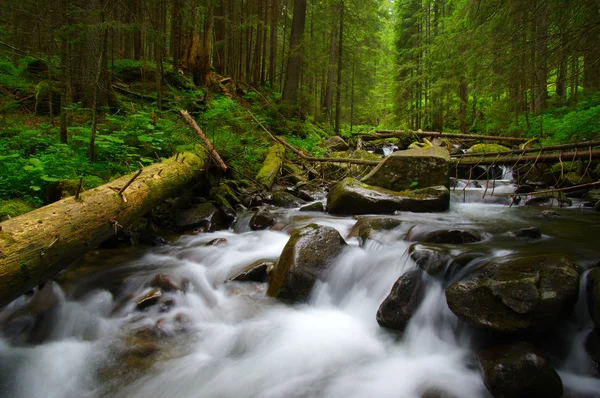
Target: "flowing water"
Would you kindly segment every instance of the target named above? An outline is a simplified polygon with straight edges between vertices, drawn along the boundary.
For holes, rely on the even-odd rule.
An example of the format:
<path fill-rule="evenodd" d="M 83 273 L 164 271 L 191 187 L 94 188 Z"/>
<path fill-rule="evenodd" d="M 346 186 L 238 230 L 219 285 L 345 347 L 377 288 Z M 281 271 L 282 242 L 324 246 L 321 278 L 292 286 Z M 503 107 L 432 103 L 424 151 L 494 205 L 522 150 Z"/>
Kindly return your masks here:
<path fill-rule="evenodd" d="M 402 240 L 410 228 L 429 229 L 467 228 L 480 230 L 487 238 L 476 244 L 449 246 L 455 252 L 468 252 L 479 260 L 516 254 L 563 253 L 575 258 L 584 270 L 600 260 L 600 216 L 576 205 L 569 208 L 553 208 L 560 216 L 542 217 L 543 208 L 513 205 L 508 198 L 488 195 L 515 191 L 508 174 L 503 180 L 479 183 L 458 180 L 449 212 L 427 214 L 403 213 L 393 216 L 403 221 L 399 228 L 378 234 L 361 246 L 356 238 L 347 238 L 348 246 L 336 260 L 324 282 L 318 282 L 307 304 L 289 305 L 265 296 L 266 284 L 226 281 L 257 260 L 276 261 L 292 230 L 312 222 L 332 227 L 346 237 L 357 219 L 291 210 L 275 210 L 280 223 L 286 226 L 280 231 L 249 231 L 249 214 L 241 214 L 232 230 L 177 238 L 166 247 L 92 251 L 73 270 L 59 278 L 60 284 L 48 282 L 36 296 L 23 296 L 0 312 L 0 394 L 4 397 L 129 397 L 133 398 L 174 397 L 488 397 L 473 353 L 483 336 L 454 317 L 445 303 L 444 288 L 449 283 L 426 277 L 426 296 L 403 335 L 379 327 L 374 315 L 398 277 L 416 266 L 406 252 L 411 243 Z M 592 326 L 585 303 L 585 286 L 582 282 L 581 296 L 570 320 L 562 325 L 548 352 L 571 396 L 600 396 L 600 379 L 593 378 L 593 366 L 585 351 L 583 343 Z M 161 303 L 139 311 L 134 299 L 150 291 L 150 281 L 159 271 L 170 275 L 187 289 L 164 294 Z M 542 239 L 527 242 L 510 237 L 508 231 L 537 225 L 543 233 Z M 225 245 L 205 245 L 217 238 L 226 238 Z"/>

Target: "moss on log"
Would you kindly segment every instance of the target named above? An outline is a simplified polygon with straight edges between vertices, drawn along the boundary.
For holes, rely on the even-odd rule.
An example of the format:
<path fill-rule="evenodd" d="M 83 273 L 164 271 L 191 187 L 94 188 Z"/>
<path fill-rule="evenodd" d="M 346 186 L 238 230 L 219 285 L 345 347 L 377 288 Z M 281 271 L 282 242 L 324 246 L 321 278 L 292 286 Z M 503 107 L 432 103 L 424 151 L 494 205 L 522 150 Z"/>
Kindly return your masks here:
<path fill-rule="evenodd" d="M 0 307 L 8 303 L 40 283 L 54 276 L 70 263 L 143 215 L 199 175 L 207 164 L 208 157 L 202 149 L 197 152 L 186 152 L 146 168 L 132 181 L 133 174 L 127 175 L 109 183 L 80 194 L 79 199 L 70 197 L 33 211 L 0 223 Z M 118 192 L 127 185 L 121 196 Z"/>
<path fill-rule="evenodd" d="M 262 167 L 256 177 L 256 181 L 268 189 L 271 188 L 282 167 L 285 155 L 285 147 L 281 144 L 277 143 L 270 147 L 269 149 Z"/>

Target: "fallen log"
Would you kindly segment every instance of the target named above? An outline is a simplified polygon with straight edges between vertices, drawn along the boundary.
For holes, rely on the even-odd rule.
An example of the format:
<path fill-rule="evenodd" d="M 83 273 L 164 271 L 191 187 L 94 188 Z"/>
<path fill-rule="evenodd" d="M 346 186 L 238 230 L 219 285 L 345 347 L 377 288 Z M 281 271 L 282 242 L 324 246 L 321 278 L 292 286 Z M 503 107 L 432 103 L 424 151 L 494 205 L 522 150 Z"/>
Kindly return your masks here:
<path fill-rule="evenodd" d="M 529 138 L 504 137 L 472 134 L 460 134 L 437 132 L 411 131 L 397 130 L 378 130 L 374 132 L 379 136 L 374 139 L 400 137 L 403 135 L 408 134 L 426 137 L 441 137 L 461 139 L 484 140 L 491 141 L 514 142 L 526 142 L 530 140 Z M 360 138 L 364 141 L 366 137 L 373 134 L 361 135 Z"/>
<path fill-rule="evenodd" d="M 481 152 L 477 153 L 466 153 L 458 155 L 452 157 L 461 158 L 479 156 L 503 156 L 512 154 L 531 153 L 538 152 L 542 153 L 543 152 L 567 149 L 590 148 L 600 146 L 600 141 L 585 141 L 587 142 L 582 142 L 567 144 L 557 145 L 542 147 L 535 148 L 517 149 L 508 151 L 496 152 L 489 152 L 485 153 Z M 589 151 L 585 152 L 589 154 Z"/>
<path fill-rule="evenodd" d="M 223 171 L 227 171 L 227 167 L 222 159 L 207 137 L 201 129 L 187 111 L 182 109 L 180 113 L 188 123 L 191 127 L 203 140 L 209 153 L 213 159 L 217 162 Z"/>
<path fill-rule="evenodd" d="M 453 158 L 452 161 L 454 165 L 480 165 L 503 164 L 516 164 L 532 162 L 539 163 L 551 163 L 563 161 L 572 161 L 580 159 L 589 159 L 600 158 L 600 150 L 594 150 L 590 151 L 585 151 L 567 152 L 548 154 L 544 154 L 520 156 L 499 156 L 493 157 L 489 156 L 485 156 L 462 158 Z"/>
<path fill-rule="evenodd" d="M 53 277 L 71 262 L 117 233 L 119 229 L 125 228 L 198 176 L 206 168 L 208 156 L 202 148 L 195 152 L 186 152 L 146 168 L 134 179 L 134 173 L 122 177 L 105 185 L 80 193 L 78 199 L 70 197 L 12 219 L 0 223 L 0 308 L 39 284 Z"/>

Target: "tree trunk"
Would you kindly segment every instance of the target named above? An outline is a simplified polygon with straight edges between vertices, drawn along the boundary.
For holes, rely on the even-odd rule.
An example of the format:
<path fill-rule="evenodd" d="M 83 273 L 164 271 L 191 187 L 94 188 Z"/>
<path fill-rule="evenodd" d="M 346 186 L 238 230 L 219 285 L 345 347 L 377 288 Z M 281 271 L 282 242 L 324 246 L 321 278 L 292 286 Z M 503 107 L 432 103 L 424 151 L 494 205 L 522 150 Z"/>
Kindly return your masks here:
<path fill-rule="evenodd" d="M 278 0 L 272 0 L 271 3 L 272 12 L 271 17 L 270 45 L 269 79 L 272 87 L 275 88 L 275 82 L 277 69 L 276 64 L 277 58 L 278 32 L 277 34 L 278 23 L 278 19 L 279 9 Z"/>
<path fill-rule="evenodd" d="M 535 108 L 534 110 L 536 114 L 542 113 L 545 108 L 547 96 L 547 76 L 548 72 L 547 61 L 548 53 L 547 49 L 548 21 L 548 14 L 547 1 L 543 0 L 543 4 L 539 4 L 536 16 L 536 39 L 535 80 L 536 93 L 535 98 Z"/>
<path fill-rule="evenodd" d="M 339 134 L 341 121 L 341 95 L 342 77 L 343 61 L 342 57 L 343 53 L 343 35 L 344 13 L 344 5 L 343 1 L 340 1 L 340 20 L 339 27 L 338 62 L 336 96 L 336 109 L 335 126 L 334 130 L 336 134 Z"/>
<path fill-rule="evenodd" d="M 306 10 L 307 5 L 306 0 L 294 0 L 294 7 L 290 40 L 290 49 L 285 81 L 282 97 L 283 102 L 288 106 L 290 111 L 298 104 L 298 89 L 303 58 L 302 41 L 305 26 Z M 291 114 L 292 112 L 287 113 Z"/>
<path fill-rule="evenodd" d="M 584 61 L 583 87 L 586 92 L 595 92 L 600 91 L 600 26 L 599 22 L 600 0 L 585 0 L 586 26 L 586 31 L 584 35 L 584 51 L 583 49 Z"/>
<path fill-rule="evenodd" d="M 327 121 L 331 120 L 331 113 L 333 106 L 333 93 L 335 73 L 337 38 L 337 17 L 339 4 L 333 4 L 331 8 L 332 10 L 332 23 L 330 36 L 329 59 L 328 71 L 327 76 L 325 92 L 321 108 L 324 119 Z"/>
<path fill-rule="evenodd" d="M 132 180 L 133 174 L 122 177 L 109 183 L 82 193 L 78 200 L 71 197 L 6 221 L 0 224 L 0 308 L 27 291 L 54 276 L 71 262 L 115 234 L 119 228 L 124 228 L 142 216 L 202 173 L 207 161 L 207 155 L 202 151 L 196 153 L 186 152 L 178 156 L 143 169 L 141 174 L 126 188 L 122 197 L 116 192 Z"/>

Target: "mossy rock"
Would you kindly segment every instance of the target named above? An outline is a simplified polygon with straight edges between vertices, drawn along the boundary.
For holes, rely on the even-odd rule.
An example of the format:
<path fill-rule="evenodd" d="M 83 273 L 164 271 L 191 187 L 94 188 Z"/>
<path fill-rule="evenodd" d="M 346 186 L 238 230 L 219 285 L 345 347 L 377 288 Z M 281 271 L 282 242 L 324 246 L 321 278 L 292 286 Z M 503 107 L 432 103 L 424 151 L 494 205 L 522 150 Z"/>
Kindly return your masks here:
<path fill-rule="evenodd" d="M 331 137 L 321 144 L 321 147 L 325 148 L 330 152 L 334 152 L 347 151 L 349 148 L 349 146 L 343 138 L 339 136 L 333 136 Z"/>
<path fill-rule="evenodd" d="M 277 206 L 285 208 L 292 208 L 299 207 L 305 204 L 305 201 L 295 196 L 290 193 L 283 191 L 276 191 L 272 193 L 272 202 Z"/>
<path fill-rule="evenodd" d="M 283 171 L 282 175 L 290 179 L 294 184 L 303 183 L 307 182 L 308 178 L 305 172 L 299 167 L 292 163 L 288 162 L 284 162 L 283 167 Z"/>
<path fill-rule="evenodd" d="M 397 211 L 430 212 L 447 210 L 449 206 L 449 190 L 443 186 L 432 187 L 411 191 L 395 191 L 368 185 L 351 178 L 346 178 L 332 187 L 327 195 L 327 211 L 332 214 L 358 215 L 363 214 L 391 214 Z"/>
<path fill-rule="evenodd" d="M 275 144 L 269 148 L 264 162 L 256 177 L 257 182 L 267 189 L 270 189 L 273 185 L 282 168 L 283 161 L 285 156 L 285 147 L 280 144 Z"/>
<path fill-rule="evenodd" d="M 293 232 L 283 250 L 269 284 L 267 294 L 270 296 L 293 301 L 304 301 L 308 299 L 316 280 L 323 279 L 335 259 L 346 245 L 344 240 L 336 229 L 315 224 L 311 224 Z"/>
<path fill-rule="evenodd" d="M 580 269 L 576 263 L 566 257 L 558 255 L 543 255 L 503 260 L 495 260 L 483 265 L 463 279 L 450 285 L 446 290 L 446 297 L 449 308 L 461 319 L 473 325 L 501 332 L 512 333 L 535 332 L 541 331 L 569 315 L 578 297 Z"/>
<path fill-rule="evenodd" d="M 36 208 L 30 204 L 20 199 L 12 199 L 6 201 L 0 202 L 0 222 L 4 221 L 10 217 L 11 218 L 24 214 L 33 210 Z"/>
<path fill-rule="evenodd" d="M 349 176 L 359 176 L 364 175 L 370 171 L 374 166 L 340 163 L 321 163 L 321 170 L 325 179 L 336 180 Z M 333 158 L 346 159 L 356 159 L 381 161 L 382 157 L 379 155 L 371 153 L 365 150 L 357 150 L 353 151 L 334 152 L 329 155 Z"/>
<path fill-rule="evenodd" d="M 394 191 L 402 191 L 412 189 L 419 189 L 437 186 L 443 186 L 448 187 L 449 183 L 449 177 L 450 157 L 449 153 L 446 149 L 437 147 L 433 147 L 426 149 L 419 148 L 402 151 L 397 151 L 386 158 L 367 175 L 361 181 L 366 184 L 383 188 Z"/>
<path fill-rule="evenodd" d="M 402 221 L 396 218 L 372 217 L 361 217 L 352 228 L 347 237 L 358 237 L 363 242 L 374 237 L 374 233 L 392 230 L 399 227 L 402 223 Z"/>
<path fill-rule="evenodd" d="M 511 149 L 510 148 L 497 144 L 476 144 L 469 148 L 467 152 L 476 153 L 486 153 L 501 152 L 508 151 Z"/>
<path fill-rule="evenodd" d="M 575 161 L 565 161 L 561 163 L 554 163 L 550 168 L 551 172 L 555 174 L 559 174 L 559 176 L 562 171 L 564 174 L 572 172 L 579 174 L 583 173 L 584 169 L 584 163 L 580 160 Z"/>
<path fill-rule="evenodd" d="M 301 211 L 307 211 L 320 212 L 324 212 L 325 210 L 325 208 L 322 202 L 321 202 L 318 201 L 311 204 L 304 206 L 299 209 Z"/>
<path fill-rule="evenodd" d="M 241 204 L 241 201 L 236 193 L 227 185 L 228 184 L 223 183 L 215 187 L 210 190 L 209 196 L 214 202 L 225 214 L 230 221 L 234 220 L 236 216 L 235 205 Z"/>

